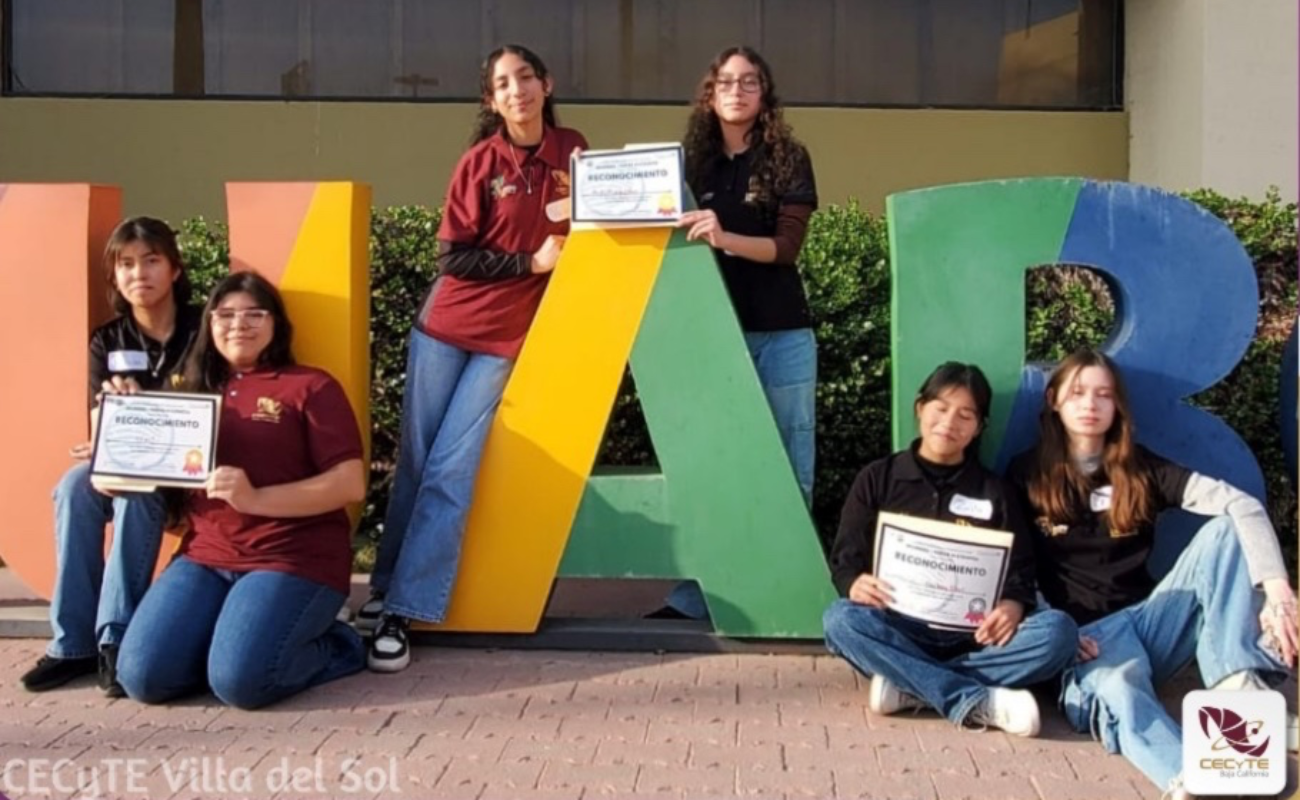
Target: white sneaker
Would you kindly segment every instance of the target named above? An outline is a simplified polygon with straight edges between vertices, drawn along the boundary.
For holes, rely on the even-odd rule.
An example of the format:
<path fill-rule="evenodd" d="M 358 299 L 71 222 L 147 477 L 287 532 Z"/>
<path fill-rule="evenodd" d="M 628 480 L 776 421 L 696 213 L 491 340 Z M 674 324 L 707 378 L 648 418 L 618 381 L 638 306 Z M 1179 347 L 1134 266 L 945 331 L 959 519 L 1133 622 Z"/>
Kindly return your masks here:
<path fill-rule="evenodd" d="M 992 687 L 985 699 L 972 710 L 967 719 L 970 724 L 995 727 L 1013 735 L 1029 738 L 1038 736 L 1041 726 L 1039 709 L 1033 694 L 1027 690 L 1020 690 L 997 687 Z"/>
<path fill-rule="evenodd" d="M 926 707 L 926 703 L 913 695 L 904 692 L 887 679 L 879 675 L 872 675 L 868 695 L 868 708 L 872 713 L 883 716 L 893 714 L 901 711 L 922 709 Z"/>
<path fill-rule="evenodd" d="M 368 666 L 371 671 L 386 673 L 398 672 L 407 668 L 411 661 L 408 637 L 409 622 L 406 618 L 390 614 L 384 614 L 370 644 L 368 655 Z"/>
<path fill-rule="evenodd" d="M 1287 729 L 1286 742 L 1286 747 L 1289 752 L 1300 752 L 1300 721 L 1296 714 L 1288 712 L 1286 716 Z"/>
<path fill-rule="evenodd" d="M 361 633 L 373 633 L 379 625 L 384 609 L 384 594 L 372 591 L 369 597 L 360 607 L 355 616 L 353 625 Z"/>
<path fill-rule="evenodd" d="M 1252 670 L 1242 670 L 1231 674 L 1221 680 L 1213 686 L 1208 688 L 1216 691 L 1220 690 L 1235 691 L 1241 690 L 1264 691 L 1272 690 L 1258 673 Z"/>

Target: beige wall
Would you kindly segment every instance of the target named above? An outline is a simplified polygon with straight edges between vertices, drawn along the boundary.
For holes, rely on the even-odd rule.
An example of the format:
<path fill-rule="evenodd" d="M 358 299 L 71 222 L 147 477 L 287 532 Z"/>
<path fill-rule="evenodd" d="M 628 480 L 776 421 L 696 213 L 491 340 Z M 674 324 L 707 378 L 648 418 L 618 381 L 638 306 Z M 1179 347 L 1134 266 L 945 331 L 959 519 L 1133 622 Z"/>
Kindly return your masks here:
<path fill-rule="evenodd" d="M 1126 95 L 1132 133 L 1131 180 L 1179 190 L 1206 186 L 1230 195 L 1262 196 L 1269 185 L 1278 185 L 1286 199 L 1297 200 L 1297 52 L 1294 39 L 1298 21 L 1295 0 L 1252 0 L 1232 3 L 1221 0 L 1143 0 L 1126 4 Z"/>
<path fill-rule="evenodd" d="M 440 203 L 450 172 L 463 148 L 474 111 L 470 105 L 446 104 L 0 99 L 0 182 L 86 181 L 122 185 L 127 213 L 152 213 L 174 220 L 197 214 L 224 218 L 223 182 L 230 180 L 359 180 L 373 184 L 376 204 Z M 920 110 L 791 109 L 788 117 L 811 150 L 823 202 L 843 202 L 852 195 L 877 212 L 888 192 L 942 183 L 1008 176 L 1065 174 L 1112 179 L 1127 178 L 1127 117 L 1121 113 L 976 112 Z M 685 107 L 573 106 L 561 109 L 561 121 L 584 131 L 595 147 L 619 146 L 625 142 L 676 140 L 682 134 Z"/>

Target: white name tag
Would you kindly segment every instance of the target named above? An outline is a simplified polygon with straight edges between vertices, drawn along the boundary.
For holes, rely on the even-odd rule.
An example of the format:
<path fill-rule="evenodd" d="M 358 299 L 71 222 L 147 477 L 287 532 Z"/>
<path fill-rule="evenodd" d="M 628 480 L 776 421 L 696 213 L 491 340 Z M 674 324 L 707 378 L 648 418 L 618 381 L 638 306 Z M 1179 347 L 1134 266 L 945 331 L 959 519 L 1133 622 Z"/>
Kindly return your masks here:
<path fill-rule="evenodd" d="M 1112 486 L 1103 486 L 1093 491 L 1090 496 L 1090 507 L 1093 512 L 1103 512 L 1111 509 L 1112 499 Z"/>
<path fill-rule="evenodd" d="M 144 371 L 149 368 L 148 356 L 144 351 L 128 350 L 120 350 L 108 352 L 108 368 L 110 372 L 129 372 Z"/>
<path fill-rule="evenodd" d="M 993 512 L 993 505 L 990 500 L 970 498 L 956 493 L 950 501 L 950 511 L 956 515 L 982 520 L 990 520 Z"/>

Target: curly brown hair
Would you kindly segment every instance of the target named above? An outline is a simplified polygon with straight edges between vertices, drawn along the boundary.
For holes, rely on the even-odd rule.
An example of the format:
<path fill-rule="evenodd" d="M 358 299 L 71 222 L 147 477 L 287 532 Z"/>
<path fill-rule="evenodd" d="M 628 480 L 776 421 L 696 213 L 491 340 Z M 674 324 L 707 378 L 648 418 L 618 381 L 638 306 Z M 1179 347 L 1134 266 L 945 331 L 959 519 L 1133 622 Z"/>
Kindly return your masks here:
<path fill-rule="evenodd" d="M 729 59 L 739 54 L 757 68 L 761 85 L 761 110 L 745 138 L 753 153 L 749 191 L 753 196 L 753 202 L 767 213 L 774 214 L 780 198 L 788 188 L 805 151 L 785 121 L 770 67 L 758 52 L 745 45 L 726 48 L 714 58 L 699 85 L 683 140 L 687 183 L 698 197 L 703 190 L 702 182 L 712 161 L 725 152 L 720 122 L 712 106 L 718 73 Z"/>

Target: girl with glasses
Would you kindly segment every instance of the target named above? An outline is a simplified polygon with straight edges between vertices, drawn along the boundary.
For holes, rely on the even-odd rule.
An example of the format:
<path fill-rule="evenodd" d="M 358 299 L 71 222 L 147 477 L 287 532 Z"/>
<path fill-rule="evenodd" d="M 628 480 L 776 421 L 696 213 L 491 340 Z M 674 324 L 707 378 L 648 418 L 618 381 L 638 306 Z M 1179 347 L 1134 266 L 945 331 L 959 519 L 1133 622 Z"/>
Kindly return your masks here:
<path fill-rule="evenodd" d="M 214 288 L 197 342 L 187 361 L 182 389 L 223 395 L 217 446 L 218 463 L 202 491 L 188 493 L 184 507 L 188 530 L 176 558 L 147 593 L 126 634 L 119 653 L 118 676 L 128 696 L 145 703 L 159 703 L 209 689 L 227 705 L 248 709 L 260 707 L 364 668 L 365 647 L 358 633 L 336 618 L 350 589 L 351 525 L 345 506 L 365 498 L 365 479 L 360 431 L 342 387 L 325 371 L 295 364 L 292 354 L 292 326 L 276 288 L 254 272 L 230 274 Z"/>
<path fill-rule="evenodd" d="M 712 248 L 805 503 L 812 503 L 815 451 L 816 345 L 807 298 L 796 262 L 812 214 L 818 203 L 811 158 L 785 121 L 770 67 L 755 50 L 739 45 L 722 51 L 711 63 L 698 88 L 684 139 L 686 179 L 699 208 L 682 215 L 680 226 L 686 228 L 688 240 L 705 242 Z M 705 618 L 707 610 L 695 582 L 686 582 L 673 591 L 666 607 L 650 616 Z"/>

